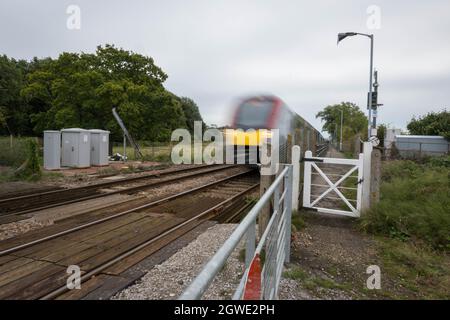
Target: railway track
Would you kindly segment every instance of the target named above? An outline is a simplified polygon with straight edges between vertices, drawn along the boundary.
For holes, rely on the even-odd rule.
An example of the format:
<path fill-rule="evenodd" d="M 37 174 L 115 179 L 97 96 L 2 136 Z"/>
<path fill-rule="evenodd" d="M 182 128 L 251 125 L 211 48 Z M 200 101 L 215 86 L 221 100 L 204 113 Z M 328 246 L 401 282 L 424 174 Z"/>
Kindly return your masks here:
<path fill-rule="evenodd" d="M 116 213 L 90 216 L 90 220 L 70 219 L 63 223 L 32 231 L 17 237 L 0 242 L 0 299 L 80 299 L 99 287 L 108 279 L 123 279 L 125 271 L 209 219 L 215 220 L 228 221 L 241 215 L 252 205 L 245 199 L 248 195 L 256 191 L 258 186 L 257 174 L 249 169 L 243 172 L 234 173 L 222 179 L 154 201 L 139 205 Z M 68 275 L 66 271 L 70 265 L 78 265 L 81 270 L 81 290 L 69 290 L 66 285 Z"/>
<path fill-rule="evenodd" d="M 77 202 L 84 200 L 94 199 L 115 194 L 131 194 L 145 189 L 157 187 L 177 180 L 187 179 L 228 169 L 233 166 L 225 165 L 209 166 L 203 165 L 201 166 L 192 167 L 173 170 L 168 170 L 157 173 L 148 174 L 109 181 L 90 185 L 64 189 L 53 190 L 0 199 L 0 217 L 17 216 L 36 211 Z"/>

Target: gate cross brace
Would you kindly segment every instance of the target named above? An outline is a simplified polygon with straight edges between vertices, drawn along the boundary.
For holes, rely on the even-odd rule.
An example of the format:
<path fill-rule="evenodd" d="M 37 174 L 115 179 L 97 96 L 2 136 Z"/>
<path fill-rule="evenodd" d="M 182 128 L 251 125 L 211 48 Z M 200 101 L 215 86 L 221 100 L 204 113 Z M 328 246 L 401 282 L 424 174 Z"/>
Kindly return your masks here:
<path fill-rule="evenodd" d="M 358 169 L 358 166 L 354 166 L 335 183 L 331 182 L 329 179 L 315 163 L 312 163 L 312 165 L 316 170 L 328 184 L 330 186 L 322 195 L 317 198 L 311 203 L 311 207 L 312 207 L 327 195 L 329 192 L 334 191 L 344 202 L 352 211 L 353 212 L 357 212 L 357 211 L 354 207 L 337 188 L 337 186 L 341 183 L 357 169 Z"/>

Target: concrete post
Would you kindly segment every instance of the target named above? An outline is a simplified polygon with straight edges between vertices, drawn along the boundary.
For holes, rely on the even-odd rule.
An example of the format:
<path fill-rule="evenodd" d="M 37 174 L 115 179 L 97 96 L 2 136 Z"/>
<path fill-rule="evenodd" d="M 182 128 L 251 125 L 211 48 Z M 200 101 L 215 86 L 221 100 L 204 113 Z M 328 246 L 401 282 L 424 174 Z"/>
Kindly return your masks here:
<path fill-rule="evenodd" d="M 371 157 L 373 146 L 371 142 L 364 142 L 363 145 L 363 171 L 362 194 L 362 204 L 361 208 L 363 212 L 369 208 L 370 208 L 370 195 L 371 187 L 370 189 L 371 181 Z"/>
<path fill-rule="evenodd" d="M 358 159 L 361 152 L 361 142 L 360 135 L 356 135 L 354 142 L 354 154 L 353 154 L 355 159 Z"/>
<path fill-rule="evenodd" d="M 292 172 L 293 168 L 290 167 L 288 172 L 284 179 L 284 184 L 286 192 L 285 204 L 284 207 L 286 211 L 286 215 L 285 220 L 286 218 L 285 241 L 285 263 L 290 263 L 290 257 L 291 235 L 291 230 L 292 208 L 291 206 L 292 202 L 292 190 L 289 189 L 292 187 Z"/>
<path fill-rule="evenodd" d="M 287 151 L 286 149 L 287 157 L 286 162 L 287 164 L 291 163 L 292 159 L 292 136 L 290 135 L 288 135 L 287 140 Z"/>
<path fill-rule="evenodd" d="M 311 186 L 311 162 L 303 162 L 304 167 L 304 171 L 303 192 L 303 207 L 310 207 L 311 203 L 310 204 Z M 308 150 L 308 151 L 305 152 L 305 157 L 307 158 L 311 158 L 312 156 L 312 152 Z"/>
<path fill-rule="evenodd" d="M 380 197 L 381 172 L 381 163 L 382 153 L 380 149 L 375 147 L 372 151 L 371 158 L 371 177 L 370 190 L 371 188 L 370 197 L 370 205 L 372 205 L 378 202 Z"/>
<path fill-rule="evenodd" d="M 292 196 L 292 210 L 298 210 L 299 197 L 300 177 L 300 161 L 301 151 L 300 146 L 296 145 L 292 147 L 292 155 L 293 175 Z"/>

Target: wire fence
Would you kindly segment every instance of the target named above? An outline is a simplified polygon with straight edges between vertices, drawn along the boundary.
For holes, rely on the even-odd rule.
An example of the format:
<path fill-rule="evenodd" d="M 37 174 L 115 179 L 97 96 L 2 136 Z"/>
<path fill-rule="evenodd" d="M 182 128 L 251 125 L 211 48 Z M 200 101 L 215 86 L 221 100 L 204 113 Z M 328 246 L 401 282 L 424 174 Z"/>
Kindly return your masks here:
<path fill-rule="evenodd" d="M 128 160 L 169 161 L 172 149 L 176 142 L 163 142 L 139 141 L 138 143 L 144 156 L 142 160 L 136 155 L 133 147 L 127 142 L 126 149 L 124 150 L 123 142 L 110 142 L 111 145 L 109 155 L 119 153 L 123 155 L 125 151 Z M 0 151 L 0 165 L 3 166 L 18 167 L 27 159 L 27 153 L 26 142 L 30 139 L 36 139 L 39 146 L 39 157 L 43 158 L 43 141 L 42 137 L 28 137 L 6 136 L 0 136 Z"/>
<path fill-rule="evenodd" d="M 32 139 L 36 139 L 38 143 L 39 147 L 39 156 L 42 157 L 42 139 L 34 137 L 27 137 L 5 136 L 0 136 L 0 166 L 18 167 L 24 163 L 27 158 L 27 140 Z"/>
<path fill-rule="evenodd" d="M 415 159 L 421 159 L 427 157 L 447 155 L 450 154 L 450 143 L 446 141 L 444 142 L 400 142 L 394 143 L 388 148 L 387 155 L 390 158 Z"/>
<path fill-rule="evenodd" d="M 143 155 L 143 160 L 152 161 L 160 161 L 165 160 L 170 158 L 171 153 L 172 149 L 175 144 L 172 142 L 160 142 L 142 141 L 138 141 L 137 143 Z M 122 155 L 126 155 L 128 160 L 138 160 L 138 156 L 135 152 L 134 148 L 127 142 L 125 150 L 123 142 L 112 142 L 112 154 L 118 153 Z"/>

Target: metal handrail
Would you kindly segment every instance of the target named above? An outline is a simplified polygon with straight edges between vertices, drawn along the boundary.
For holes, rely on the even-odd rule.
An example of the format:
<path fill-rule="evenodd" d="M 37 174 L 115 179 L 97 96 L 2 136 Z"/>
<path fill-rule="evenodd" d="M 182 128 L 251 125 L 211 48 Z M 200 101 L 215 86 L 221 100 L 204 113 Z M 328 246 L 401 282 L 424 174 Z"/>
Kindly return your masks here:
<path fill-rule="evenodd" d="M 250 228 L 255 226 L 256 220 L 264 206 L 268 203 L 272 196 L 277 193 L 281 184 L 285 179 L 285 188 L 290 190 L 291 186 L 287 182 L 291 180 L 287 179 L 292 176 L 292 166 L 287 164 L 284 169 L 262 196 L 218 251 L 209 261 L 198 275 L 192 282 L 179 298 L 179 300 L 187 300 L 200 299 L 211 283 L 216 275 L 219 273 L 226 261 L 239 244 L 242 238 L 246 235 Z M 254 256 L 255 252 L 255 248 L 253 247 L 251 252 L 246 251 L 246 255 Z M 246 265 L 247 269 L 244 273 L 244 279 L 248 271 L 249 265 Z M 239 287 L 243 286 L 243 280 L 239 286 Z M 286 203 L 290 201 L 290 199 L 286 199 Z M 291 210 L 289 209 L 289 215 Z"/>

